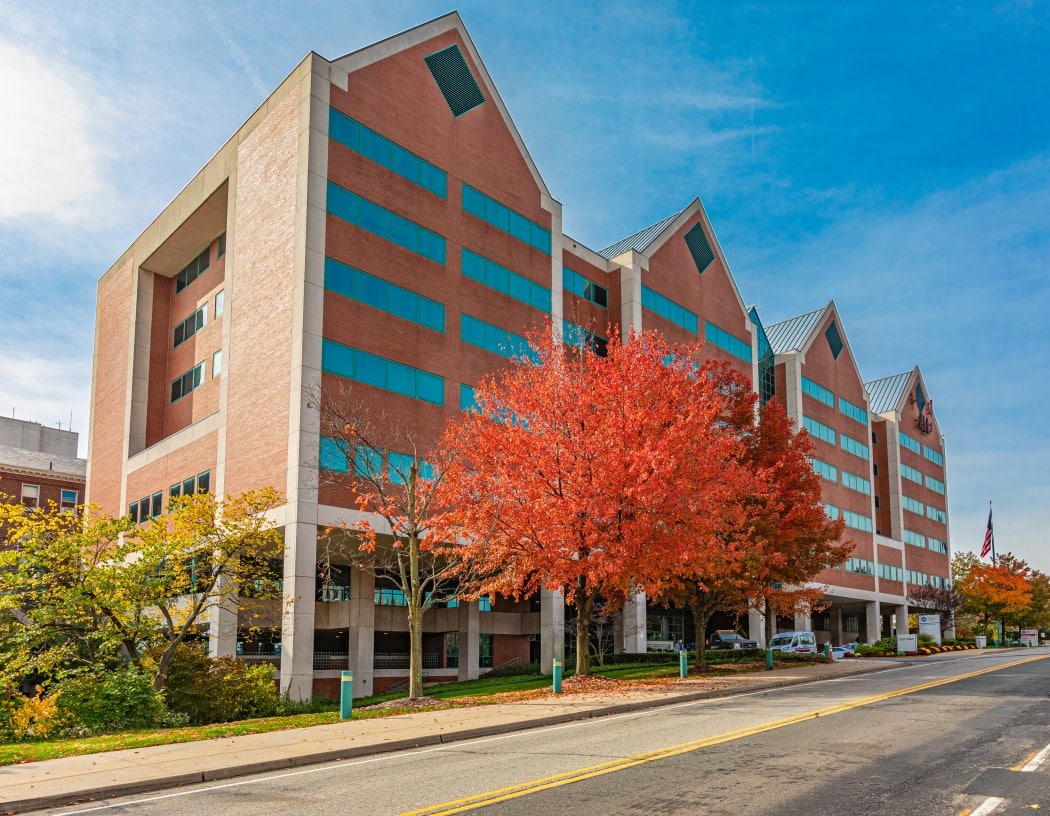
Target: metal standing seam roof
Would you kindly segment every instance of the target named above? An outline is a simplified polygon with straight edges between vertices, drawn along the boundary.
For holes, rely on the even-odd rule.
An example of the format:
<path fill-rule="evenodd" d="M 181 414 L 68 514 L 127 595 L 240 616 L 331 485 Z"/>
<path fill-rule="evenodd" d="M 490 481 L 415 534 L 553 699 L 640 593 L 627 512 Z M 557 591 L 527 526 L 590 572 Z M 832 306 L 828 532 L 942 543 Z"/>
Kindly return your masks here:
<path fill-rule="evenodd" d="M 681 213 L 675 213 L 658 222 L 626 238 L 599 251 L 598 254 L 608 259 L 614 258 L 629 250 L 641 251 L 648 247 L 667 227 Z"/>
<path fill-rule="evenodd" d="M 6 466 L 10 468 L 54 473 L 55 477 L 72 477 L 85 480 L 87 463 L 85 459 L 35 451 L 31 451 L 16 447 L 0 445 L 0 471 Z"/>
<path fill-rule="evenodd" d="M 775 353 L 782 353 L 793 350 L 801 350 L 802 344 L 827 307 L 822 307 L 813 311 L 775 324 L 764 326 L 768 341 Z"/>
<path fill-rule="evenodd" d="M 865 388 L 869 397 L 869 407 L 873 413 L 878 414 L 895 411 L 898 405 L 913 371 L 907 371 L 898 374 L 865 383 Z"/>

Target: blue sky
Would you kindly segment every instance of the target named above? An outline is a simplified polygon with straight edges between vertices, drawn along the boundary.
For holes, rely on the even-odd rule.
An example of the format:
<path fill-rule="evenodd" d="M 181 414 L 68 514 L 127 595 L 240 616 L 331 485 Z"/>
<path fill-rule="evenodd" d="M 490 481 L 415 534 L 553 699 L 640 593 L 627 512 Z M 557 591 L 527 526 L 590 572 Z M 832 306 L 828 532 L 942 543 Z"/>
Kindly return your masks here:
<path fill-rule="evenodd" d="M 767 323 L 811 310 L 834 298 L 866 380 L 920 366 L 947 441 L 951 539 L 956 551 L 979 548 L 990 498 L 995 502 L 997 545 L 1050 572 L 1050 481 L 1044 407 L 1050 403 L 1045 321 L 1050 308 L 1050 6 L 1036 3 L 869 3 L 470 2 L 457 6 L 551 192 L 564 204 L 566 233 L 597 249 L 680 209 L 695 196 L 702 198 L 745 301 L 759 304 Z M 0 268 L 0 300 L 8 305 L 0 367 L 0 412 L 80 431 L 86 438 L 96 280 L 309 50 L 332 59 L 452 10 L 435 2 L 139 2 L 0 2 Z"/>

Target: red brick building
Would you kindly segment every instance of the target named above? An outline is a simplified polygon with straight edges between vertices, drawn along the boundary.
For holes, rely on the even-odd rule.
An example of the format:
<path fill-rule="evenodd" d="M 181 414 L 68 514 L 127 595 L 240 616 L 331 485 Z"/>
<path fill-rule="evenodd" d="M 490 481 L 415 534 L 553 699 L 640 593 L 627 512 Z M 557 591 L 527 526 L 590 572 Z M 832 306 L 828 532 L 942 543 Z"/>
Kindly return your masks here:
<path fill-rule="evenodd" d="M 51 504 L 64 510 L 73 510 L 83 502 L 86 477 L 86 460 L 77 457 L 78 433 L 47 427 L 35 422 L 0 417 L 0 501 L 19 502 L 29 507 L 45 507 Z"/>
<path fill-rule="evenodd" d="M 299 699 L 337 684 L 338 668 L 353 667 L 356 694 L 367 694 L 405 678 L 408 628 L 396 595 L 357 570 L 345 569 L 343 592 L 318 592 L 317 530 L 350 518 L 345 493 L 318 480 L 318 467 L 351 467 L 330 460 L 311 393 L 345 382 L 418 438 L 436 440 L 449 415 L 472 403 L 471 384 L 503 362 L 527 331 L 551 319 L 567 333 L 600 347 L 609 324 L 659 329 L 674 340 L 705 340 L 708 355 L 729 361 L 773 389 L 773 358 L 756 315 L 746 309 L 700 202 L 598 252 L 562 233 L 562 212 L 532 160 L 458 15 L 453 13 L 333 61 L 310 53 L 99 281 L 87 497 L 110 511 L 129 512 L 144 522 L 165 510 L 169 495 L 204 489 L 227 495 L 270 484 L 284 491 L 288 501 L 276 514 L 287 544 L 283 569 L 287 611 L 261 639 L 240 630 L 235 620 L 211 621 L 212 651 L 280 661 L 282 688 Z M 564 614 L 560 596 L 546 593 L 531 603 L 466 604 L 433 610 L 427 617 L 424 656 L 429 679 L 474 677 L 488 666 L 538 657 L 545 666 L 564 651 Z M 644 599 L 639 597 L 620 618 L 617 646 L 644 650 L 648 633 Z M 843 394 L 865 406 L 864 386 L 854 368 Z"/>

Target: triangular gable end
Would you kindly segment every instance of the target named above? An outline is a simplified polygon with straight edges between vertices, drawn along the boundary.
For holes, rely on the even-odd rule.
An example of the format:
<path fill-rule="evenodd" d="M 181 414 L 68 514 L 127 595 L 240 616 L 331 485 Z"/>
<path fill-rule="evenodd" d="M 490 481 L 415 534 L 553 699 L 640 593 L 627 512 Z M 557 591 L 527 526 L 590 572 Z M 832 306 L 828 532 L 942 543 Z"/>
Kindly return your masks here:
<path fill-rule="evenodd" d="M 490 100 L 497 108 L 512 138 L 543 197 L 551 202 L 552 210 L 554 201 L 500 95 L 461 19 L 459 13 L 454 11 L 447 14 L 332 61 L 332 65 L 348 74 L 426 42 L 450 31 L 458 32 L 469 57 L 477 71 L 480 80 Z"/>
<path fill-rule="evenodd" d="M 830 300 L 826 306 L 821 310 L 819 316 L 813 321 L 805 338 L 799 345 L 799 350 L 804 356 L 809 349 L 818 339 L 826 339 L 824 326 L 830 316 L 838 331 L 842 349 L 848 353 L 849 360 L 859 382 L 864 386 L 864 380 L 861 374 L 839 314 L 834 300 Z M 870 407 L 870 397 L 865 386 L 864 391 L 866 401 Z"/>
<path fill-rule="evenodd" d="M 943 440 L 933 410 L 933 401 L 927 390 L 918 365 L 916 365 L 909 376 L 905 387 L 896 407 L 896 411 L 899 423 L 903 424 L 905 420 L 905 414 L 911 414 L 914 407 L 915 421 L 915 427 L 923 435 L 933 435 L 939 440 Z"/>

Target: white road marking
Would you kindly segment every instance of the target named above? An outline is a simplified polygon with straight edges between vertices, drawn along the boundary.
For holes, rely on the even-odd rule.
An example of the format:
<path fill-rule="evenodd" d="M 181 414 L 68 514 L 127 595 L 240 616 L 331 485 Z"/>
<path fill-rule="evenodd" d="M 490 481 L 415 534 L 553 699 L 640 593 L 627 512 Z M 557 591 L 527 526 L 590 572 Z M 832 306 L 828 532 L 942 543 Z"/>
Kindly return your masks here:
<path fill-rule="evenodd" d="M 1023 772 L 1032 772 L 1037 770 L 1046 760 L 1050 754 L 1050 745 L 1048 745 L 1020 769 Z"/>

